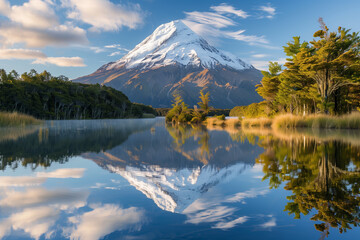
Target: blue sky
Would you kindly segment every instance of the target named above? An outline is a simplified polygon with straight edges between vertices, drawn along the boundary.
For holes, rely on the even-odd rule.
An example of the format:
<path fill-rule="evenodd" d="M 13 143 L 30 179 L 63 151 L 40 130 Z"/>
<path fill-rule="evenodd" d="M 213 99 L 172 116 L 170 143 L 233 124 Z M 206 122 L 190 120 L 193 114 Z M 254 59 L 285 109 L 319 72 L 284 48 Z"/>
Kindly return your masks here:
<path fill-rule="evenodd" d="M 246 1 L 235 0 L 231 1 L 187 0 L 135 0 L 131 1 L 109 0 L 0 0 L 0 67 L 9 71 L 14 69 L 21 73 L 33 68 L 39 71 L 48 70 L 54 75 L 63 75 L 73 78 L 92 73 L 103 64 L 119 59 L 151 33 L 161 24 L 180 19 L 184 20 L 187 25 L 217 48 L 230 52 L 260 69 L 266 69 L 268 61 L 275 61 L 284 62 L 285 56 L 281 48 L 294 36 L 301 36 L 302 40 L 310 41 L 314 32 L 319 29 L 318 18 L 322 17 L 331 30 L 335 30 L 339 26 L 350 28 L 354 31 L 360 31 L 360 1 L 356 0 L 335 1 L 331 0 L 314 0 L 294 1 L 286 0 L 260 1 L 256 0 Z"/>

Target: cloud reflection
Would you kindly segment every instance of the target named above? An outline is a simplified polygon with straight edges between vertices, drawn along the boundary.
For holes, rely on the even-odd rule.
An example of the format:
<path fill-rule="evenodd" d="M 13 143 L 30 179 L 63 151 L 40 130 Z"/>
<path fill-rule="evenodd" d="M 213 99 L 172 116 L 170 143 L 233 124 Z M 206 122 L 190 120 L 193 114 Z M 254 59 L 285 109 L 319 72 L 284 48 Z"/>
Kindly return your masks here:
<path fill-rule="evenodd" d="M 270 220 L 260 225 L 260 227 L 269 229 L 273 227 L 276 227 L 277 226 L 276 219 L 277 218 L 272 217 Z"/>
<path fill-rule="evenodd" d="M 46 205 L 52 205 L 63 206 L 60 208 L 67 208 L 71 206 L 78 207 L 84 206 L 87 198 L 89 194 L 87 191 L 73 191 L 65 189 L 53 190 L 49 190 L 42 188 L 33 188 L 31 189 L 27 189 L 24 191 L 4 190 L 1 195 L 3 196 L 0 202 L 0 207 L 11 207 L 15 208 L 30 207 Z"/>
<path fill-rule="evenodd" d="M 82 215 L 69 218 L 69 221 L 76 225 L 70 235 L 70 239 L 91 240 L 96 240 L 101 238 L 115 231 L 116 231 L 134 228 L 136 229 L 140 229 L 142 223 L 145 215 L 143 211 L 138 208 L 134 207 L 123 209 L 116 205 L 110 204 L 106 204 L 106 205 L 95 207 L 92 211 L 84 213 Z"/>
<path fill-rule="evenodd" d="M 52 178 L 82 178 L 84 174 L 85 170 L 84 168 L 71 168 L 67 169 L 58 169 L 54 171 L 50 172 L 39 172 L 37 173 L 37 177 Z"/>
<path fill-rule="evenodd" d="M 52 207 L 46 207 L 27 208 L 20 212 L 12 214 L 9 218 L 0 223 L 0 240 L 5 236 L 11 232 L 11 229 L 18 230 L 22 230 L 30 235 L 32 238 L 39 239 L 41 236 L 49 231 L 50 227 L 54 225 L 59 216 L 60 211 Z"/>
<path fill-rule="evenodd" d="M 40 185 L 46 181 L 46 178 L 42 177 L 27 177 L 29 176 L 13 177 L 4 176 L 0 177 L 0 187 L 20 187 L 33 186 Z"/>
<path fill-rule="evenodd" d="M 227 206 L 227 204 L 232 203 L 238 202 L 245 203 L 245 199 L 254 198 L 267 194 L 270 191 L 266 189 L 251 189 L 251 190 L 234 194 L 228 197 L 217 198 L 215 197 L 208 198 L 204 197 L 196 200 L 181 213 L 185 214 L 187 217 L 186 223 L 198 224 L 205 223 L 214 223 L 213 228 L 222 229 L 224 230 L 232 228 L 239 224 L 243 224 L 249 220 L 249 216 L 236 216 L 236 212 L 237 212 L 239 208 Z M 268 223 L 263 224 L 263 227 L 272 227 L 273 222 L 269 221 Z"/>
<path fill-rule="evenodd" d="M 251 189 L 251 190 L 243 192 L 241 192 L 237 193 L 232 196 L 228 198 L 227 198 L 226 202 L 241 202 L 245 204 L 245 199 L 250 198 L 255 198 L 258 196 L 264 195 L 270 192 L 269 191 L 268 189 Z"/>
<path fill-rule="evenodd" d="M 223 229 L 227 229 L 235 227 L 236 225 L 245 223 L 249 218 L 246 216 L 242 216 L 244 217 L 240 217 L 234 220 L 226 222 L 220 222 L 216 224 L 213 228 Z"/>
<path fill-rule="evenodd" d="M 0 224 L 0 239 L 12 234 L 13 231 L 21 231 L 27 234 L 32 238 L 39 239 L 45 234 L 45 238 L 50 238 L 54 231 L 54 226 L 62 214 L 73 214 L 76 209 L 86 206 L 89 193 L 87 190 L 79 190 L 61 189 L 49 190 L 40 186 L 49 178 L 82 178 L 85 169 L 80 168 L 72 168 L 67 169 L 60 169 L 50 172 L 41 172 L 34 176 L 16 176 L 12 177 L 8 176 L 0 177 L 0 210 L 2 213 Z"/>

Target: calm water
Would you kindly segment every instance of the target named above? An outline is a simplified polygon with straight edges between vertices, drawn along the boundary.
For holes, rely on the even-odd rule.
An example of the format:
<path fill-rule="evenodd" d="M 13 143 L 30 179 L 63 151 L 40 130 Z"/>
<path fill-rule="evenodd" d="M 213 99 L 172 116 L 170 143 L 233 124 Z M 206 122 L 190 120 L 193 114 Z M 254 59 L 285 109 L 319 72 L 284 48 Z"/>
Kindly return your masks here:
<path fill-rule="evenodd" d="M 21 129 L 0 129 L 0 239 L 81 239 L 85 240 L 108 239 L 359 239 L 360 203 L 359 193 L 360 185 L 360 133 L 355 131 L 293 132 L 277 133 L 266 131 L 240 131 L 233 129 L 206 129 L 198 127 L 167 126 L 162 118 L 143 120 L 52 121 L 41 126 Z"/>

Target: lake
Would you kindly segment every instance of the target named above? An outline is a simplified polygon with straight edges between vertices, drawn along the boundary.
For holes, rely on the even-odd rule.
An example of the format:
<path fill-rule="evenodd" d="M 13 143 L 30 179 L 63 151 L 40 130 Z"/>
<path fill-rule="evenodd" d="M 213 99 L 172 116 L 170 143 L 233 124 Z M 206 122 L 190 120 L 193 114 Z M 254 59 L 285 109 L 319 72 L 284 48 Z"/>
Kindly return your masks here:
<path fill-rule="evenodd" d="M 324 131 L 306 130 L 275 132 L 268 130 L 250 129 L 246 130 L 214 128 L 207 129 L 200 126 L 173 126 L 165 124 L 164 118 L 150 119 L 62 121 L 47 121 L 41 126 L 18 128 L 0 128 L 0 239 L 81 239 L 85 240 L 108 239 L 312 239 L 360 239 L 360 231 L 357 226 L 360 220 L 360 133 L 356 131 Z"/>

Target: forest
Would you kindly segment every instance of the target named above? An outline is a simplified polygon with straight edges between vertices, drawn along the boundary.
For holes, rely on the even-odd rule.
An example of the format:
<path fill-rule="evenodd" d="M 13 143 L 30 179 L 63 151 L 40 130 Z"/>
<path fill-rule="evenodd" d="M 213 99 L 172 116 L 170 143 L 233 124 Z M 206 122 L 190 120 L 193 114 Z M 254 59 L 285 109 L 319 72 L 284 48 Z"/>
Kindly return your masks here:
<path fill-rule="evenodd" d="M 263 77 L 261 84 L 257 85 L 257 92 L 264 98 L 263 102 L 250 105 L 237 107 L 232 110 L 230 115 L 235 116 L 255 117 L 272 116 L 280 114 L 289 113 L 297 115 L 304 115 L 321 113 L 331 115 L 340 115 L 350 113 L 354 111 L 360 110 L 360 39 L 357 32 L 350 32 L 351 30 L 340 27 L 332 33 L 320 17 L 319 21 L 321 29 L 317 31 L 313 34 L 314 39 L 311 42 L 301 41 L 299 36 L 295 37 L 283 47 L 287 58 L 283 68 L 278 62 L 270 62 L 269 67 L 269 71 L 262 71 Z"/>
<path fill-rule="evenodd" d="M 57 120 L 64 119 L 92 119 L 115 118 L 141 118 L 145 114 L 151 114 L 156 115 L 156 111 L 152 107 L 140 104 L 133 103 L 121 92 L 109 87 L 98 85 L 90 85 L 70 82 L 65 76 L 54 77 L 47 71 L 38 74 L 34 69 L 20 75 L 14 70 L 8 73 L 2 69 L 0 71 L 0 111 L 9 112 L 18 112 L 34 116 L 39 119 L 53 119 Z"/>

